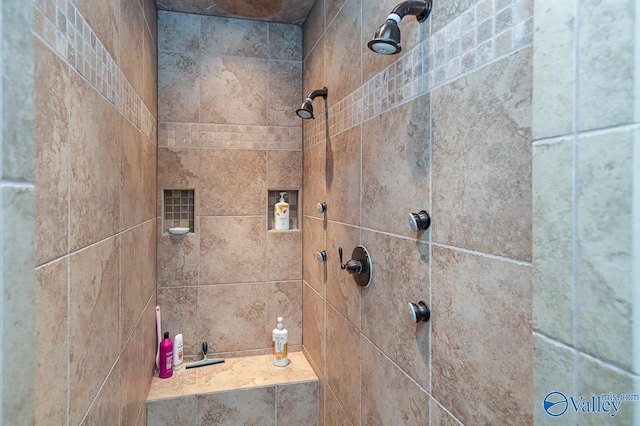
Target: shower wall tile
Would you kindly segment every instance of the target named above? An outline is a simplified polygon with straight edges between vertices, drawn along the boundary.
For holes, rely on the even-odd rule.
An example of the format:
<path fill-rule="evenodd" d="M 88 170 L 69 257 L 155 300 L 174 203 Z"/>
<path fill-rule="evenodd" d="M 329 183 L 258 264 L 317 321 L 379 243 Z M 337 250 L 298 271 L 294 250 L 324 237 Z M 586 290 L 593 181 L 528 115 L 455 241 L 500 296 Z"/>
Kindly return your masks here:
<path fill-rule="evenodd" d="M 142 202 L 144 195 L 144 180 L 143 145 L 144 141 L 142 136 L 129 121 L 120 116 L 121 142 L 120 168 L 122 176 L 120 192 L 120 218 L 121 220 L 120 229 L 125 230 L 143 221 L 144 219 L 145 202 Z"/>
<path fill-rule="evenodd" d="M 527 261 L 531 260 L 531 135 L 531 49 L 527 48 L 438 89 L 433 92 L 433 213 L 439 220 L 433 229 L 433 239 L 438 242 Z M 520 81 L 513 88 L 507 81 Z M 483 118 L 492 116 L 492 121 Z"/>
<path fill-rule="evenodd" d="M 267 153 L 267 187 L 273 189 L 293 187 L 294 188 L 302 188 L 303 170 L 302 155 L 302 151 L 270 150 Z"/>
<path fill-rule="evenodd" d="M 306 150 L 303 157 L 303 186 L 305 193 L 303 199 L 303 212 L 305 215 L 321 217 L 325 214 L 317 213 L 317 203 L 326 201 L 327 193 L 327 184 L 328 166 L 327 157 L 328 151 L 325 143 L 320 143 Z"/>
<path fill-rule="evenodd" d="M 429 245 L 406 239 L 369 231 L 362 231 L 362 244 L 370 251 L 375 268 L 372 282 L 369 288 L 362 289 L 362 333 L 420 385 L 424 389 L 429 390 L 430 361 L 429 346 L 429 325 L 424 323 L 416 325 L 410 322 L 407 315 L 407 301 L 429 301 Z"/>
<path fill-rule="evenodd" d="M 422 209 L 430 211 L 430 170 L 429 115 L 430 107 L 429 96 L 425 95 L 407 103 L 363 124 L 362 197 L 362 214 L 363 226 L 396 234 L 428 239 L 428 232 L 415 233 L 407 226 L 407 222 L 398 218 L 407 216 L 409 212 L 416 212 Z"/>
<path fill-rule="evenodd" d="M 143 35 L 143 51 L 142 55 L 143 61 L 143 82 L 144 86 L 141 93 L 143 101 L 154 119 L 158 118 L 158 50 L 155 42 L 151 34 L 146 30 Z M 156 143 L 156 137 L 152 137 L 153 142 Z M 157 124 L 157 120 L 154 120 L 155 124 Z M 143 0 L 146 2 L 152 0 Z"/>
<path fill-rule="evenodd" d="M 266 274 L 265 249 L 266 245 L 266 224 L 265 217 L 201 217 L 200 222 L 200 284 L 234 283 L 264 281 Z M 251 260 L 248 266 L 246 261 Z"/>
<path fill-rule="evenodd" d="M 172 338 L 177 334 L 183 334 L 184 355 L 187 356 L 200 354 L 201 346 L 202 341 L 199 341 L 198 328 L 198 294 L 197 289 L 186 287 L 178 287 L 174 288 L 161 288 L 157 290 L 157 305 L 161 308 L 162 330 L 169 333 Z"/>
<path fill-rule="evenodd" d="M 353 426 L 354 424 L 350 419 L 333 392 L 329 386 L 330 385 L 326 385 L 326 401 L 324 425 L 330 425 Z"/>
<path fill-rule="evenodd" d="M 434 399 L 430 397 L 430 408 L 429 412 L 431 420 L 431 424 L 435 426 L 461 426 L 462 424 L 452 415 L 448 412 Z"/>
<path fill-rule="evenodd" d="M 360 346 L 358 330 L 354 327 L 332 307 L 328 304 L 326 312 L 326 361 L 325 365 L 327 381 L 353 424 L 360 424 L 360 407 L 361 403 L 360 390 Z"/>
<path fill-rule="evenodd" d="M 315 90 L 320 89 L 326 86 L 324 63 L 324 57 L 325 43 L 323 37 L 315 47 L 313 51 L 306 57 L 303 66 L 303 93 L 301 93 L 301 97 L 305 96 Z M 316 115 L 316 119 L 324 117 L 327 110 L 327 100 L 318 98 L 314 102 L 314 115 Z M 306 128 L 310 120 L 303 120 L 303 124 Z M 328 96 L 333 96 L 333 89 L 331 88 L 328 93 Z M 306 134 L 305 139 L 309 136 Z"/>
<path fill-rule="evenodd" d="M 245 57 L 267 59 L 268 55 L 269 40 L 268 35 L 268 23 L 263 21 L 258 21 L 210 16 L 201 16 L 201 36 L 202 44 L 201 49 L 202 53 L 209 54 L 239 57 Z"/>
<path fill-rule="evenodd" d="M 119 43 L 119 51 L 123 73 L 138 94 L 143 94 L 143 70 L 138 60 L 143 54 L 144 18 L 142 9 L 139 0 L 120 0 L 119 10 L 120 14 L 119 20 L 128 24 L 120 26 Z"/>
<path fill-rule="evenodd" d="M 164 228 L 163 221 L 159 220 L 157 224 L 157 274 L 158 288 L 164 287 L 185 286 L 193 286 L 198 284 L 198 273 L 200 253 L 200 236 L 199 232 L 186 234 L 185 236 L 176 236 L 165 233 Z M 196 224 L 196 232 L 201 228 Z"/>
<path fill-rule="evenodd" d="M 120 348 L 119 329 L 120 322 L 119 309 L 119 237 L 113 237 L 91 246 L 70 256 L 70 380 L 70 423 L 78 424 L 107 376 L 112 380 L 116 380 L 113 374 L 109 373 L 118 355 L 118 351 L 104 351 L 95 349 L 100 347 Z"/>
<path fill-rule="evenodd" d="M 120 168 L 120 117 L 115 109 L 80 77 L 75 73 L 71 73 L 71 105 L 69 118 L 71 153 L 71 187 L 70 220 L 73 225 L 70 230 L 71 234 L 71 250 L 75 250 L 118 232 L 120 216 L 119 210 Z"/>
<path fill-rule="evenodd" d="M 200 149 L 196 148 L 172 148 L 158 147 L 158 169 L 163 171 L 158 176 L 158 197 L 161 198 L 163 189 L 193 189 L 197 188 L 199 183 L 200 155 Z M 164 201 L 158 200 L 161 204 Z"/>
<path fill-rule="evenodd" d="M 158 29 L 158 49 L 161 51 L 187 53 L 199 53 L 201 49 L 201 24 L 202 18 L 198 15 L 179 13 L 175 13 L 163 11 L 158 11 L 157 15 Z"/>
<path fill-rule="evenodd" d="M 303 344 L 312 362 L 317 368 L 320 375 L 325 376 L 325 370 L 324 354 L 325 346 L 325 302 L 323 298 L 307 284 L 303 283 L 303 306 L 302 310 L 303 322 Z"/>
<path fill-rule="evenodd" d="M 67 376 L 68 367 L 66 346 L 60 348 L 60 342 L 65 342 L 67 338 L 67 322 L 60 319 L 67 318 L 68 310 L 67 286 L 68 256 L 36 269 L 35 314 L 35 328 L 36 332 L 34 349 L 35 355 L 35 381 L 34 406 L 39 408 L 35 411 L 35 424 L 66 424 Z"/>
<path fill-rule="evenodd" d="M 275 387 L 268 387 L 266 388 L 259 388 L 230 392 L 207 394 L 197 396 L 197 410 L 196 423 L 201 425 L 226 424 L 230 425 L 251 424 L 273 424 L 275 417 Z M 221 416 L 225 416 L 223 422 Z"/>
<path fill-rule="evenodd" d="M 491 8 L 492 4 L 492 0 L 483 0 L 479 1 L 475 0 L 457 0 L 449 2 L 434 2 L 431 14 L 431 20 L 432 32 L 436 32 L 444 27 L 449 23 L 470 9 L 473 10 L 472 6 L 477 3 L 479 8 L 482 6 Z M 479 20 L 483 15 L 479 14 Z"/>
<path fill-rule="evenodd" d="M 354 53 L 354 46 L 347 40 L 361 40 L 361 0 L 347 0 L 347 2 L 326 31 L 325 38 L 326 46 L 332 47 L 325 50 L 325 68 L 332 71 L 326 73 L 327 87 L 331 88 L 331 95 L 327 99 L 331 106 L 362 84 L 361 65 L 361 55 Z"/>
<path fill-rule="evenodd" d="M 91 409 L 84 418 L 80 424 L 82 426 L 88 426 L 102 423 L 106 419 L 118 419 L 119 425 L 121 421 L 120 417 L 121 405 L 120 407 L 121 398 L 121 381 L 120 363 L 117 363 L 93 402 Z"/>
<path fill-rule="evenodd" d="M 74 3 L 80 13 L 95 32 L 97 37 L 107 50 L 110 55 L 118 62 L 120 62 L 119 49 L 119 38 L 121 29 L 119 25 L 119 4 L 118 0 L 107 0 L 97 3 L 91 0 L 76 0 Z"/>
<path fill-rule="evenodd" d="M 200 56 L 192 53 L 177 53 L 159 52 L 158 57 L 158 121 L 167 121 L 197 122 L 200 114 L 201 80 L 200 76 L 201 64 Z"/>
<path fill-rule="evenodd" d="M 142 145 L 143 191 L 142 199 L 143 205 L 143 220 L 148 220 L 156 217 L 157 205 L 158 198 L 157 193 L 158 150 L 156 145 L 152 142 L 143 138 Z"/>
<path fill-rule="evenodd" d="M 270 22 L 268 30 L 269 32 L 269 59 L 302 62 L 302 26 Z M 295 80 L 298 82 L 301 80 Z"/>
<path fill-rule="evenodd" d="M 196 395 L 188 397 L 181 397 L 173 399 L 165 399 L 147 402 L 147 425 L 167 426 L 175 424 L 191 425 L 195 425 L 196 403 Z"/>
<path fill-rule="evenodd" d="M 271 231 L 267 233 L 266 240 L 265 262 L 266 274 L 266 279 L 270 281 L 302 279 L 302 261 L 301 257 L 302 247 L 302 232 L 297 230 L 287 232 Z"/>
<path fill-rule="evenodd" d="M 267 105 L 267 123 L 270 125 L 283 125 L 292 126 L 299 125 L 301 119 L 295 114 L 295 110 L 300 106 L 301 98 L 302 62 L 289 62 L 271 61 L 268 63 L 269 85 L 269 93 Z"/>
<path fill-rule="evenodd" d="M 533 345 L 531 323 L 531 267 L 507 261 L 480 256 L 458 250 L 435 246 L 433 250 L 432 293 L 432 306 L 438 307 L 438 314 L 432 317 L 433 336 L 432 349 L 432 395 L 464 423 L 476 424 L 489 422 L 508 423 L 510 419 L 518 418 L 527 423 L 532 423 L 533 371 Z M 491 408 L 499 405 L 506 408 L 497 412 Z M 487 392 L 477 392 L 481 388 Z"/>
<path fill-rule="evenodd" d="M 304 281 L 322 296 L 325 296 L 325 284 L 327 281 L 328 269 L 327 271 L 328 264 L 332 259 L 336 259 L 335 255 L 329 252 L 325 243 L 323 228 L 326 226 L 322 220 L 305 216 L 303 220 L 303 241 L 302 254 L 303 276 Z M 327 251 L 327 262 L 318 262 L 316 258 L 316 252 Z"/>
<path fill-rule="evenodd" d="M 340 268 L 339 261 L 338 246 L 343 248 L 343 261 L 347 262 L 351 257 L 352 250 L 360 244 L 360 229 L 356 227 L 348 226 L 334 222 L 328 222 L 326 229 L 326 235 L 327 259 L 325 263 L 327 271 L 326 300 L 339 312 L 355 327 L 359 330 L 361 322 L 361 290 L 355 283 L 352 275 L 344 271 Z"/>
<path fill-rule="evenodd" d="M 264 332 L 268 337 L 277 323 L 277 317 L 284 317 L 285 328 L 289 331 L 289 346 L 302 345 L 302 287 L 303 285 L 301 281 L 287 281 L 285 282 L 276 282 L 268 283 L 266 288 L 267 300 L 267 317 L 266 326 Z"/>
<path fill-rule="evenodd" d="M 428 423 L 429 415 L 429 394 L 419 387 L 401 370 L 396 366 L 381 352 L 365 338 L 361 336 L 360 341 L 362 363 L 361 367 L 362 413 L 362 424 L 366 425 L 379 424 L 383 425 L 396 423 L 400 417 L 404 424 L 423 424 Z M 388 391 L 393 388 L 393 392 Z"/>
<path fill-rule="evenodd" d="M 303 46 L 303 57 L 306 58 L 312 50 L 318 41 L 323 35 L 326 27 L 325 24 L 325 0 L 317 0 L 311 10 L 303 26 L 303 32 L 302 36 Z"/>
<path fill-rule="evenodd" d="M 140 0 L 141 6 L 142 4 L 146 24 L 148 29 L 148 33 L 151 35 L 154 40 L 157 40 L 157 21 L 159 17 L 156 7 L 155 0 Z"/>
<path fill-rule="evenodd" d="M 318 382 L 311 382 L 276 387 L 276 401 L 277 425 L 315 425 L 318 421 L 318 409 L 319 387 Z"/>
<path fill-rule="evenodd" d="M 360 141 L 361 127 L 356 126 L 328 140 L 326 144 L 326 201 L 328 206 L 326 214 L 327 219 L 355 225 L 360 225 L 360 214 L 361 162 L 361 145 Z M 318 146 L 324 147 L 324 144 Z"/>
<path fill-rule="evenodd" d="M 200 109 L 200 121 L 208 123 L 219 123 L 261 125 L 267 125 L 267 78 L 269 70 L 268 61 L 233 57 L 226 57 L 202 55 L 201 73 L 202 77 L 200 103 L 193 106 Z M 166 121 L 181 121 L 174 115 L 171 120 L 167 119 Z M 193 118 L 185 121 L 197 121 L 198 117 Z"/>
<path fill-rule="evenodd" d="M 120 397 L 120 424 L 135 425 L 141 406 L 145 403 L 147 390 L 146 383 L 146 370 L 143 365 L 143 350 L 142 329 L 138 327 L 124 347 L 118 363 L 122 377 Z"/>
<path fill-rule="evenodd" d="M 267 151 L 245 150 L 224 150 L 202 149 L 200 153 L 200 172 L 199 176 L 200 206 L 201 215 L 266 215 L 265 207 L 267 176 Z M 261 231 L 259 235 L 265 235 Z M 265 223 L 262 228 L 266 229 Z"/>
<path fill-rule="evenodd" d="M 68 236 L 69 164 L 68 118 L 69 110 L 69 102 L 68 95 L 69 85 L 68 68 L 59 58 L 44 45 L 36 39 L 35 44 L 35 92 L 35 142 L 35 177 L 36 195 L 35 214 L 38 219 L 35 223 L 35 262 L 39 265 L 68 253 Z"/>
<path fill-rule="evenodd" d="M 325 14 L 326 24 L 328 27 L 335 18 L 340 10 L 346 2 L 348 0 L 325 0 Z"/>

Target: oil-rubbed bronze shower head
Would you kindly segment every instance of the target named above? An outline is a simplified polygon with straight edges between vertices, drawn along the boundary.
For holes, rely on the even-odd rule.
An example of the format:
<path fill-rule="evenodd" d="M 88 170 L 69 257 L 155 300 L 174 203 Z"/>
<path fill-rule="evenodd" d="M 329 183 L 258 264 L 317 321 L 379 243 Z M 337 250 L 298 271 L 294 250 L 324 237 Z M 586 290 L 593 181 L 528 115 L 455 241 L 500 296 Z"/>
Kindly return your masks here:
<path fill-rule="evenodd" d="M 376 31 L 372 40 L 368 42 L 369 49 L 377 53 L 388 55 L 397 54 L 402 50 L 400 42 L 401 40 L 401 34 L 398 26 L 405 15 L 414 15 L 420 23 L 425 21 L 431 12 L 432 0 L 425 1 L 406 1 L 401 3 L 396 6 L 383 24 Z"/>
<path fill-rule="evenodd" d="M 296 114 L 300 117 L 304 119 L 314 119 L 313 108 L 313 101 L 316 97 L 321 96 L 326 99 L 328 91 L 327 87 L 322 88 L 314 91 L 309 94 L 303 102 L 300 108 L 296 110 Z"/>

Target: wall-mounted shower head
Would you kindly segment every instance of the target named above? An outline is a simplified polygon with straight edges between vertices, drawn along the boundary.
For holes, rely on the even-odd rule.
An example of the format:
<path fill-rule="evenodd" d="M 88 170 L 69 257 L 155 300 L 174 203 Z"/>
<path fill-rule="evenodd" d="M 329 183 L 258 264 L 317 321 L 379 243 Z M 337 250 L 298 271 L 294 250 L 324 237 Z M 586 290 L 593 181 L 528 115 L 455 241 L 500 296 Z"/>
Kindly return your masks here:
<path fill-rule="evenodd" d="M 326 99 L 328 91 L 327 86 L 322 89 L 315 90 L 309 94 L 303 102 L 300 108 L 296 110 L 296 114 L 300 117 L 304 119 L 314 119 L 313 108 L 313 101 L 316 97 L 321 96 Z"/>
<path fill-rule="evenodd" d="M 368 48 L 375 52 L 386 55 L 398 54 L 402 49 L 400 44 L 401 38 L 400 30 L 398 26 L 404 16 L 409 15 L 415 16 L 419 22 L 425 21 L 431 12 L 432 0 L 425 1 L 405 1 L 397 5 L 387 18 L 386 22 L 381 25 L 375 33 L 373 39 L 368 42 Z"/>

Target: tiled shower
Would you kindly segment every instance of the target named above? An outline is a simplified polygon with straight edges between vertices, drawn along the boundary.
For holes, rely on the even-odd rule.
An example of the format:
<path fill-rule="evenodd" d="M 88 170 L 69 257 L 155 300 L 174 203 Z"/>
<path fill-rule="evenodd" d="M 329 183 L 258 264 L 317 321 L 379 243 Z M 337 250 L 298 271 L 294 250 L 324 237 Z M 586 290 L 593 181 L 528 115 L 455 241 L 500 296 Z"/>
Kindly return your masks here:
<path fill-rule="evenodd" d="M 540 0 L 435 0 L 430 19 L 421 24 L 409 16 L 401 22 L 403 53 L 391 57 L 373 54 L 365 44 L 397 2 L 360 0 L 316 0 L 303 25 L 162 11 L 153 0 L 6 0 L 1 9 L 3 46 L 2 257 L 2 417 L 5 424 L 147 424 L 145 400 L 155 365 L 155 304 L 162 306 L 163 330 L 184 335 L 187 361 L 199 358 L 201 341 L 208 341 L 211 356 L 240 357 L 271 353 L 270 332 L 277 316 L 285 316 L 292 351 L 302 351 L 319 379 L 318 425 L 568 424 L 635 424 L 639 408 L 626 402 L 615 420 L 604 414 L 570 414 L 554 419 L 544 412 L 543 400 L 550 391 L 573 395 L 639 392 L 638 348 L 640 205 L 634 49 L 638 46 L 633 0 L 613 2 L 605 8 L 591 0 L 556 3 Z M 360 289 L 338 263 L 338 246 L 348 254 L 362 243 L 374 259 L 372 286 Z M 279 191 L 287 192 L 298 208 L 290 231 L 274 231 L 269 213 Z M 306 93 L 327 86 L 328 97 L 314 100 L 315 120 L 301 120 L 294 113 Z M 421 300 L 432 308 L 430 323 L 411 324 L 406 304 Z M 417 233 L 410 230 L 406 214 L 422 210 L 431 213 L 431 229 Z M 186 235 L 169 235 L 168 225 L 186 220 Z M 315 253 L 326 250 L 327 262 L 317 262 Z M 317 213 L 316 203 L 327 202 L 327 213 Z"/>

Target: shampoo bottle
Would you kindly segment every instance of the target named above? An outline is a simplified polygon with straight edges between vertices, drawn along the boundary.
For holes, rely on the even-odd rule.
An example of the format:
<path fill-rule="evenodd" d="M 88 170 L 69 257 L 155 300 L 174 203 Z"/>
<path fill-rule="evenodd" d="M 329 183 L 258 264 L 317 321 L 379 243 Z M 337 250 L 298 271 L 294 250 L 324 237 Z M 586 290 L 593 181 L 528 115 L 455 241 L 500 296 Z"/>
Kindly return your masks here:
<path fill-rule="evenodd" d="M 172 365 L 173 359 L 173 343 L 169 337 L 169 333 L 165 331 L 164 338 L 160 344 L 160 359 L 159 378 L 170 378 L 173 373 Z"/>
<path fill-rule="evenodd" d="M 280 201 L 275 204 L 274 213 L 275 224 L 274 228 L 277 230 L 289 230 L 289 212 L 290 208 L 289 204 L 285 201 L 284 196 L 287 192 L 280 192 Z"/>
<path fill-rule="evenodd" d="M 182 367 L 183 357 L 183 338 L 182 334 L 178 334 L 174 337 L 173 348 L 173 370 L 178 370 Z"/>
<path fill-rule="evenodd" d="M 288 359 L 287 355 L 288 349 L 288 331 L 284 327 L 282 323 L 283 317 L 277 317 L 278 322 L 277 327 L 273 330 L 272 334 L 273 344 L 273 353 L 274 357 L 273 361 L 274 365 L 280 367 L 284 367 L 288 365 Z"/>

